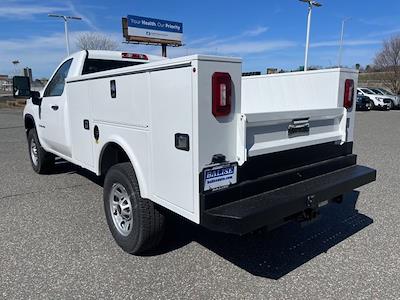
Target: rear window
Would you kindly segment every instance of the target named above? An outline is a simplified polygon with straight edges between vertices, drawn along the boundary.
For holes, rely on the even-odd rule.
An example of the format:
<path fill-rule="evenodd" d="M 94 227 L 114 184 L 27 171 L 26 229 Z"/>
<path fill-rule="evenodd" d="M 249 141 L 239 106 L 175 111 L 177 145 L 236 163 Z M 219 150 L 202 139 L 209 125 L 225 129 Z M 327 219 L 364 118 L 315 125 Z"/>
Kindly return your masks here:
<path fill-rule="evenodd" d="M 125 61 L 108 60 L 98 59 L 93 59 L 89 58 L 85 60 L 82 72 L 82 75 L 94 73 L 104 71 L 121 68 L 131 66 L 142 64 L 141 62 Z"/>

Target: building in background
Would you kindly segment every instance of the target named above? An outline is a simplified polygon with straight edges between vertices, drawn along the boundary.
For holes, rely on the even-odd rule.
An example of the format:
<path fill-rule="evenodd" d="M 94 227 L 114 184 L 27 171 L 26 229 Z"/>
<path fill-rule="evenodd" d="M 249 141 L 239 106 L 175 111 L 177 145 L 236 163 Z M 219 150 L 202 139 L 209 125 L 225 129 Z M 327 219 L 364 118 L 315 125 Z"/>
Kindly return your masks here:
<path fill-rule="evenodd" d="M 267 68 L 267 72 L 265 73 L 270 74 L 277 74 L 278 73 L 278 69 L 276 68 Z"/>
<path fill-rule="evenodd" d="M 8 94 L 12 93 L 12 79 L 7 76 L 9 75 L 1 75 L 0 73 L 0 94 Z"/>

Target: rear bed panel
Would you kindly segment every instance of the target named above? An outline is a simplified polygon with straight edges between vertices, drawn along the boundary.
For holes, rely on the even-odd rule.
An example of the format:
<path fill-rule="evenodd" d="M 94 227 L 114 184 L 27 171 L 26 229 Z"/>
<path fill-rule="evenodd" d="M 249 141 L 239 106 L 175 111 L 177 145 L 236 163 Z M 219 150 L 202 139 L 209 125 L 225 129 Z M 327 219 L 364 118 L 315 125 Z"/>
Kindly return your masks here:
<path fill-rule="evenodd" d="M 353 70 L 341 69 L 324 70 L 244 77 L 242 83 L 241 116 L 238 121 L 237 153 L 240 165 L 246 161 L 248 157 L 254 156 L 334 141 L 341 143 L 353 140 L 354 107 L 349 110 L 343 109 L 344 84 L 346 79 L 354 80 L 356 88 L 358 72 Z"/>
<path fill-rule="evenodd" d="M 334 108 L 343 106 L 343 92 L 344 86 L 342 87 L 344 77 L 357 81 L 358 71 L 346 69 L 328 69 L 323 70 L 265 75 L 257 76 L 243 77 L 242 82 L 242 98 L 241 113 L 274 112 Z"/>

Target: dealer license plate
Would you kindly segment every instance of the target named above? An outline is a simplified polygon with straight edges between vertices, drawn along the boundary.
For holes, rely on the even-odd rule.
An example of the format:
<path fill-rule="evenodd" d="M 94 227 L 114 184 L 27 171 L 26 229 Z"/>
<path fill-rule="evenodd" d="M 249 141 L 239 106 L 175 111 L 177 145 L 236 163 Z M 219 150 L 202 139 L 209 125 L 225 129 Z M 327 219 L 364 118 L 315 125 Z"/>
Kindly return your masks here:
<path fill-rule="evenodd" d="M 228 186 L 237 182 L 237 163 L 221 166 L 219 166 L 204 170 L 204 191 L 212 190 Z"/>

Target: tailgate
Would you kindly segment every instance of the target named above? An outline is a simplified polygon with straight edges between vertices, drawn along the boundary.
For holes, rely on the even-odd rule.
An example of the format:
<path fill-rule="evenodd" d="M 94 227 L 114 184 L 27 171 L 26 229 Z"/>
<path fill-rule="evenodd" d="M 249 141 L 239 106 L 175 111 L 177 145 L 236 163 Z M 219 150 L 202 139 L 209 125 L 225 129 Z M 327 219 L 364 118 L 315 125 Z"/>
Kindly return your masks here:
<path fill-rule="evenodd" d="M 347 110 L 343 108 L 329 108 L 327 109 L 318 109 L 276 112 L 254 113 L 242 113 L 238 121 L 238 126 L 237 151 L 239 162 L 244 162 L 249 157 L 296 148 L 317 144 L 335 141 L 342 143 L 346 141 L 346 126 Z"/>

